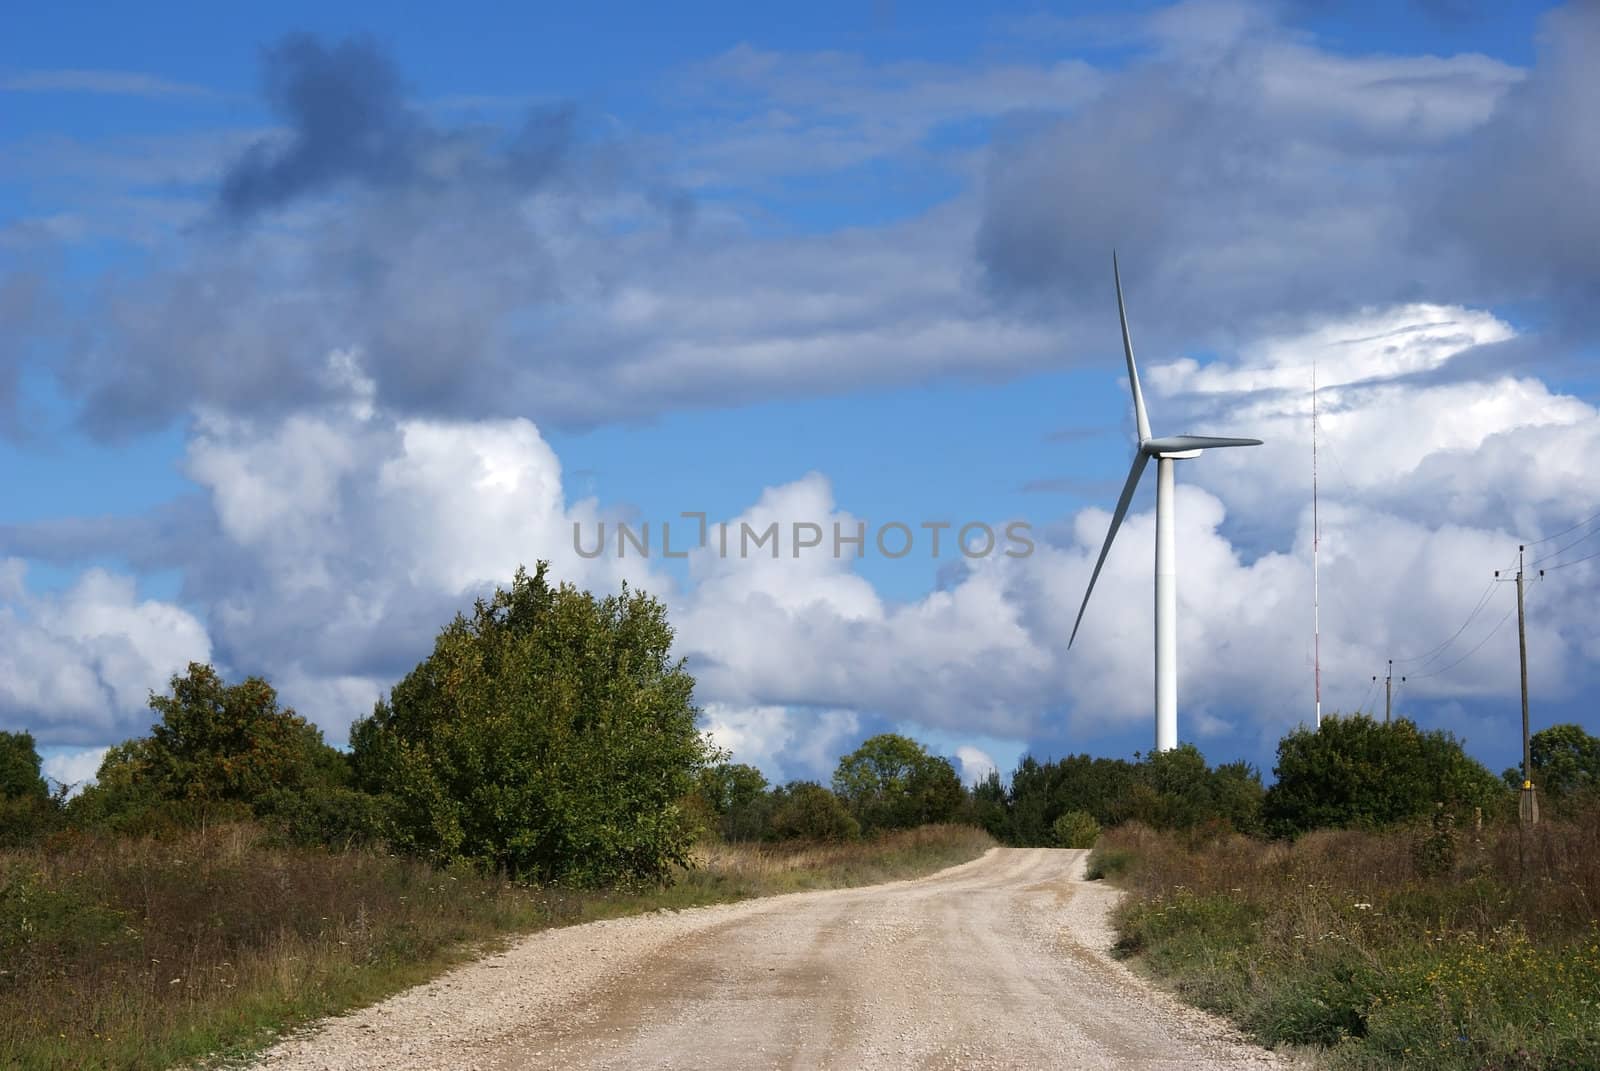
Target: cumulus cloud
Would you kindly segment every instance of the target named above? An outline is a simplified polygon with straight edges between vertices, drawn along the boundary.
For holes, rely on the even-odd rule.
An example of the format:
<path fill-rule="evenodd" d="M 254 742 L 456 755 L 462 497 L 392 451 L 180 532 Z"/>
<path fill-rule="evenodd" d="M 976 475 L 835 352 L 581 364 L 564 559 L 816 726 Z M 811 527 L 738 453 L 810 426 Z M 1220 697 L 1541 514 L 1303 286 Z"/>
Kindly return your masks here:
<path fill-rule="evenodd" d="M 826 773 L 834 749 L 867 724 L 904 724 L 956 742 L 992 737 L 1078 747 L 1149 721 L 1153 513 L 1137 502 L 1110 556 L 1074 649 L 1064 645 L 1108 521 L 1107 508 L 1086 509 L 1037 542 L 1030 556 L 958 560 L 939 589 L 906 603 L 886 600 L 860 572 L 849 539 L 862 528 L 821 472 L 769 488 L 738 516 L 708 519 L 707 544 L 689 552 L 686 583 L 639 556 L 582 558 L 572 546 L 572 524 L 591 534 L 620 510 L 567 497 L 559 459 L 528 420 L 445 421 L 397 415 L 376 402 L 359 354 L 339 351 L 325 369 L 344 384 L 345 400 L 270 421 L 207 413 L 195 423 L 185 467 L 202 494 L 175 517 L 137 530 L 183 564 L 185 599 L 205 620 L 144 605 L 142 628 L 208 640 L 227 667 L 266 674 L 334 738 L 425 653 L 439 625 L 519 564 L 549 557 L 559 577 L 607 591 L 625 579 L 665 596 L 714 736 L 776 777 Z M 1505 589 L 1489 583 L 1517 544 L 1572 524 L 1583 473 L 1562 498 L 1558 479 L 1484 480 L 1560 448 L 1586 457 L 1600 413 L 1534 379 L 1416 379 L 1512 332 L 1502 321 L 1472 309 L 1415 305 L 1367 313 L 1252 343 L 1228 359 L 1150 365 L 1151 407 L 1162 429 L 1195 430 L 1190 419 L 1268 438 L 1268 446 L 1179 466 L 1180 673 L 1184 738 L 1273 737 L 1310 710 L 1309 352 L 1323 366 L 1323 442 L 1328 449 L 1322 516 L 1324 708 L 1351 710 L 1371 698 L 1370 678 L 1391 656 L 1402 660 L 1411 698 L 1464 701 L 1505 694 L 1516 653 L 1504 630 Z M 1559 697 L 1589 686 L 1581 605 L 1600 571 L 1578 564 L 1530 628 L 1537 696 Z M 130 601 L 132 593 L 91 572 L 80 596 L 49 604 L 54 641 L 96 633 L 73 607 Z M 136 709 L 148 684 L 78 688 L 67 673 L 50 678 L 63 719 L 83 717 L 102 693 Z M 107 547 L 92 524 L 83 532 L 12 526 L 8 546 L 60 543 L 93 554 Z M 121 682 L 139 675 L 98 648 L 78 660 Z M 12 695 L 6 705 L 26 712 L 53 706 L 45 697 Z M 41 606 L 12 569 L 10 603 Z M 82 743 L 104 742 L 105 719 L 73 729 Z M 795 521 L 817 525 L 807 547 L 797 547 Z M 965 772 L 978 775 L 979 756 L 957 753 Z M 740 548 L 775 524 L 775 541 Z M 718 552 L 724 524 L 731 553 Z"/>
<path fill-rule="evenodd" d="M 1487 313 L 1457 306 L 1409 305 L 1363 312 L 1294 332 L 1270 335 L 1240 348 L 1236 356 L 1203 364 L 1187 358 L 1150 369 L 1153 419 L 1165 426 L 1223 428 L 1264 438 L 1266 447 L 1210 457 L 1192 475 L 1258 524 L 1288 521 L 1281 503 L 1310 493 L 1312 364 L 1317 370 L 1323 499 L 1492 529 L 1510 529 L 1531 539 L 1569 523 L 1600 497 L 1600 480 L 1581 460 L 1600 444 L 1600 410 L 1516 370 L 1456 376 L 1452 367 L 1487 348 L 1517 339 L 1509 324 Z"/>
<path fill-rule="evenodd" d="M 759 767 L 775 785 L 798 779 L 820 779 L 826 782 L 840 754 L 855 745 L 859 724 L 858 714 L 848 709 L 823 710 L 777 706 L 741 706 L 736 704 L 712 703 L 705 705 L 702 726 L 716 746 L 730 751 L 732 760 Z"/>
<path fill-rule="evenodd" d="M 960 768 L 960 775 L 963 783 L 970 785 L 984 781 L 993 773 L 997 772 L 996 762 L 989 754 L 978 748 L 970 745 L 962 745 L 956 749 L 955 756 Z"/>
<path fill-rule="evenodd" d="M 85 571 L 67 590 L 52 594 L 29 593 L 24 563 L 17 559 L 0 560 L 0 725 L 33 731 L 41 744 L 101 743 L 149 725 L 147 702 L 150 690 L 159 690 L 190 661 L 208 661 L 211 649 L 205 626 L 189 611 L 173 603 L 138 598 L 134 579 L 96 568 Z"/>
<path fill-rule="evenodd" d="M 43 774 L 60 785 L 71 786 L 74 794 L 96 779 L 101 763 L 107 751 L 108 747 L 95 747 L 79 750 L 59 752 L 43 756 L 41 766 Z"/>

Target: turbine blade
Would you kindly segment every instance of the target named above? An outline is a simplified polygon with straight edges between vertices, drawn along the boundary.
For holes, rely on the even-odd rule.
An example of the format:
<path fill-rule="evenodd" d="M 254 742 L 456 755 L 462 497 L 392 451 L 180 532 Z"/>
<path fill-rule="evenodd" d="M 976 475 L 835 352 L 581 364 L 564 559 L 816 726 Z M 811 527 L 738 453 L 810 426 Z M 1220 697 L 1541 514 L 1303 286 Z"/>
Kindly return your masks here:
<path fill-rule="evenodd" d="M 1186 435 L 1179 435 L 1151 439 L 1143 444 L 1144 452 L 1151 454 L 1173 453 L 1218 448 L 1251 446 L 1262 445 L 1262 440 L 1251 438 L 1221 437 Z"/>
<path fill-rule="evenodd" d="M 1140 452 L 1136 456 L 1111 520 L 1107 536 L 1092 574 L 1069 641 L 1070 648 L 1083 618 L 1089 599 L 1115 536 L 1128 510 L 1140 479 L 1149 458 L 1148 454 Z"/>
<path fill-rule="evenodd" d="M 1120 280 L 1120 272 L 1115 251 L 1113 252 L 1114 278 L 1124 350 L 1135 410 L 1137 430 L 1141 444 L 1151 437 L 1150 426 L 1137 373 Z"/>

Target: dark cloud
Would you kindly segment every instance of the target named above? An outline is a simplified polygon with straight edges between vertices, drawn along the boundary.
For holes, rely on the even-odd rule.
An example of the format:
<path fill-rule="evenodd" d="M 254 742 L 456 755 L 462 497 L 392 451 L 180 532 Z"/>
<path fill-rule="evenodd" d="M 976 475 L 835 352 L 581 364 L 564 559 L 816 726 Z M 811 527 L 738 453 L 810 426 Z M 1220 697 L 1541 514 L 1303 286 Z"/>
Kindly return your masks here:
<path fill-rule="evenodd" d="M 39 318 L 44 288 L 43 278 L 31 272 L 17 271 L 8 274 L 0 273 L 0 427 L 16 428 L 19 378 L 27 357 L 24 340 L 30 337 Z"/>
<path fill-rule="evenodd" d="M 21 224 L 0 228 L 0 435 L 22 441 L 37 434 L 40 421 L 27 408 L 21 389 L 23 369 L 41 361 L 41 341 L 60 320 L 59 298 L 53 282 L 63 263 L 58 242 L 48 226 Z"/>
<path fill-rule="evenodd" d="M 529 392 L 513 382 L 561 377 L 572 356 L 541 344 L 539 325 L 550 323 L 572 288 L 602 287 L 616 248 L 642 231 L 681 235 L 693 210 L 687 196 L 656 178 L 632 149 L 586 129 L 571 105 L 534 108 L 511 128 L 480 125 L 438 127 L 406 102 L 402 80 L 387 56 L 368 39 L 333 43 L 295 34 L 265 51 L 266 97 L 288 130 L 254 144 L 223 174 L 214 206 L 223 224 L 193 230 L 164 265 L 104 281 L 95 316 L 80 326 L 62 380 L 82 402 L 82 423 L 96 436 L 113 438 L 160 427 L 198 405 L 265 417 L 348 394 L 351 383 L 329 368 L 330 354 L 347 349 L 375 385 L 377 400 L 403 412 L 498 415 L 527 412 Z"/>
<path fill-rule="evenodd" d="M 349 353 L 377 403 L 391 412 L 461 417 L 524 415 L 544 424 L 578 426 L 700 406 L 967 374 L 990 376 L 1117 355 L 1109 253 L 1120 248 L 1137 348 L 1150 361 L 1201 348 L 1225 353 L 1242 340 L 1369 305 L 1418 300 L 1490 305 L 1537 290 L 1529 263 L 1553 265 L 1570 292 L 1558 312 L 1578 316 L 1596 242 L 1579 242 L 1594 222 L 1495 216 L 1496 190 L 1529 185 L 1525 203 L 1581 214 L 1591 132 L 1567 133 L 1587 84 L 1572 51 L 1549 46 L 1528 81 L 1495 106 L 1519 73 L 1486 57 L 1354 57 L 1320 49 L 1262 14 L 1230 21 L 1207 7 L 1163 12 L 1140 57 L 1094 81 L 1102 89 L 1060 118 L 1034 107 L 995 137 L 977 216 L 962 197 L 901 223 L 812 234 L 764 232 L 727 201 L 701 221 L 660 160 L 669 147 L 601 129 L 571 107 L 538 108 L 513 125 L 451 124 L 407 104 L 403 80 L 377 45 L 290 37 L 267 51 L 265 86 L 285 131 L 255 144 L 226 171 L 211 211 L 224 224 L 199 228 L 135 275 L 112 277 L 73 341 L 61 378 L 93 434 L 109 438 L 163 425 L 201 407 L 264 419 L 350 394 L 354 380 L 329 366 L 331 354 Z M 1554 178 L 1505 156 L 1557 160 Z M 792 156 L 816 151 L 796 134 Z M 1574 235 L 1555 257 L 1546 246 Z"/>
<path fill-rule="evenodd" d="M 1590 330 L 1600 325 L 1600 127 L 1594 120 L 1595 103 L 1600 100 L 1600 71 L 1593 59 L 1600 51 L 1600 4 L 1582 3 L 1552 12 L 1542 22 L 1538 62 L 1528 78 L 1507 95 L 1489 122 L 1430 163 L 1415 202 L 1417 240 L 1430 248 L 1453 252 L 1466 258 L 1475 284 L 1491 301 L 1532 300 L 1549 304 L 1558 317 L 1577 321 Z"/>
<path fill-rule="evenodd" d="M 534 189 L 559 172 L 577 146 L 576 112 L 569 104 L 533 110 L 515 131 L 434 128 L 406 101 L 404 81 L 388 56 L 371 39 L 352 39 L 329 45 L 309 35 L 295 33 L 264 52 L 264 95 L 273 112 L 288 126 L 288 133 L 254 142 L 224 174 L 218 193 L 219 207 L 231 218 L 247 218 L 305 197 L 349 187 L 386 190 L 431 186 L 442 190 L 461 183 L 503 183 L 520 190 Z"/>
<path fill-rule="evenodd" d="M 1079 311 L 1103 302 L 1111 248 L 1121 249 L 1136 340 L 1218 346 L 1305 315 L 1337 314 L 1363 306 L 1423 300 L 1496 306 L 1519 300 L 1543 305 L 1551 322 L 1597 323 L 1600 267 L 1600 131 L 1590 115 L 1600 79 L 1588 59 L 1600 48 L 1600 7 L 1589 5 L 1554 12 L 1544 23 L 1538 62 L 1524 79 L 1480 56 L 1354 59 L 1316 51 L 1276 27 L 1245 28 L 1221 43 L 1163 42 L 1108 83 L 1103 95 L 1048 128 L 997 144 L 991 153 L 976 252 L 991 290 L 1009 300 Z"/>
<path fill-rule="evenodd" d="M 50 564 L 76 566 L 107 559 L 125 563 L 141 573 L 178 567 L 194 559 L 197 549 L 210 545 L 220 536 L 209 504 L 199 496 L 186 496 L 137 516 L 112 516 L 62 518 L 0 525 L 0 558 L 16 557 Z"/>
<path fill-rule="evenodd" d="M 310 35 L 294 33 L 264 51 L 264 97 L 275 113 L 291 127 L 287 138 L 257 141 L 224 176 L 218 198 L 224 210 L 238 217 L 281 206 L 299 196 L 345 181 L 374 186 L 403 184 L 414 179 L 429 137 L 415 113 L 405 103 L 401 78 L 388 59 L 371 40 L 349 40 L 328 46 Z"/>

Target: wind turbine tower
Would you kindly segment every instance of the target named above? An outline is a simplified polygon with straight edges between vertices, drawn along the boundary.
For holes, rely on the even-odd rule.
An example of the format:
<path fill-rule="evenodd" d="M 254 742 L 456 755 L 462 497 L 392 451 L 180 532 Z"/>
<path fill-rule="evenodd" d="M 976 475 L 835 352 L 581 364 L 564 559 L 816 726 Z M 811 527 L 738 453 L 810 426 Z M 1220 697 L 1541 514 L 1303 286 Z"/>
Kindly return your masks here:
<path fill-rule="evenodd" d="M 1108 533 L 1093 571 L 1069 641 L 1069 650 L 1081 625 L 1090 596 L 1118 530 L 1126 514 L 1149 459 L 1157 461 L 1154 670 L 1155 690 L 1155 749 L 1162 752 L 1177 747 L 1176 546 L 1174 504 L 1174 462 L 1191 459 L 1208 449 L 1261 445 L 1262 440 L 1251 438 L 1224 438 L 1188 435 L 1153 438 L 1136 368 L 1120 280 L 1120 269 L 1113 254 L 1114 278 L 1124 350 L 1136 421 L 1137 451 L 1109 527 Z"/>

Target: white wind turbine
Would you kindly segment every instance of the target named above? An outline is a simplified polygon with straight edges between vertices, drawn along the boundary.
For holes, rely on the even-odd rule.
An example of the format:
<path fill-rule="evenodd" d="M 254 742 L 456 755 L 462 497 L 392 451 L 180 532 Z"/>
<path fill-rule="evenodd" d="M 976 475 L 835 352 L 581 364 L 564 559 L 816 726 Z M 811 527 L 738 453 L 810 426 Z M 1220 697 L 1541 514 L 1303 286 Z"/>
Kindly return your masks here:
<path fill-rule="evenodd" d="M 1116 534 L 1126 514 L 1149 458 L 1157 459 L 1156 551 L 1155 562 L 1155 749 L 1160 752 L 1177 747 L 1176 572 L 1174 522 L 1174 461 L 1196 457 L 1206 449 L 1261 445 L 1262 440 L 1251 438 L 1223 438 L 1187 435 L 1153 438 L 1151 431 L 1134 360 L 1116 258 L 1113 254 L 1114 275 L 1125 354 L 1137 425 L 1138 448 L 1087 589 L 1069 643 L 1069 650 L 1080 626 L 1089 599 Z"/>

